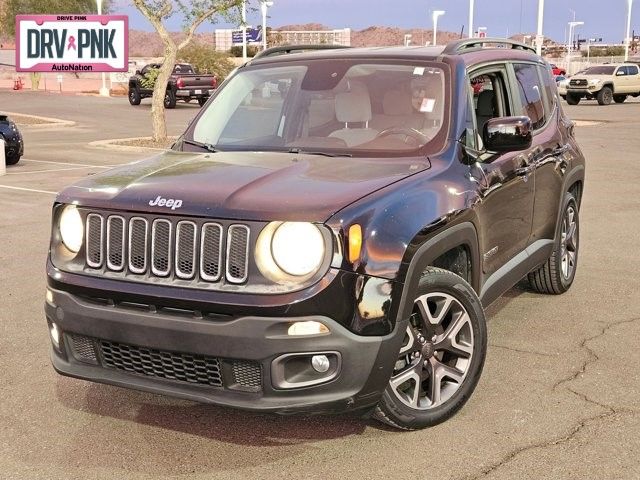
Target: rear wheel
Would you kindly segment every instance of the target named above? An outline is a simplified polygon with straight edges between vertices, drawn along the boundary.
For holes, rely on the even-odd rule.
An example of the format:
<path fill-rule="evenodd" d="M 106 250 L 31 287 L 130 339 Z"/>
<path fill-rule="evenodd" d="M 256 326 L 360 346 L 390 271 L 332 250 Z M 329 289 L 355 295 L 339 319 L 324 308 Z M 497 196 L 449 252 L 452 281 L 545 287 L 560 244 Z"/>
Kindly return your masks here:
<path fill-rule="evenodd" d="M 170 109 L 174 109 L 176 106 L 177 99 L 175 94 L 176 93 L 170 90 L 167 90 L 165 94 L 164 100 L 164 104 L 165 108 Z"/>
<path fill-rule="evenodd" d="M 614 102 L 620 104 L 624 103 L 627 98 L 627 95 L 614 95 L 613 98 Z"/>
<path fill-rule="evenodd" d="M 129 87 L 129 91 L 128 96 L 129 102 L 132 106 L 136 106 L 140 104 L 141 102 L 141 95 L 137 87 Z"/>
<path fill-rule="evenodd" d="M 442 422 L 454 415 L 466 402 L 474 390 L 481 375 L 486 352 L 487 338 L 485 318 L 481 303 L 471 286 L 462 278 L 450 272 L 436 268 L 429 268 L 421 277 L 412 315 L 388 385 L 374 413 L 375 418 L 396 428 L 411 430 L 432 426 Z"/>
<path fill-rule="evenodd" d="M 554 249 L 550 257 L 540 268 L 528 274 L 528 280 L 532 288 L 539 293 L 552 294 L 561 294 L 567 291 L 571 286 L 575 277 L 577 266 L 579 247 L 579 215 L 576 200 L 572 194 L 567 193 L 565 197 L 560 235 L 555 244 Z"/>
<path fill-rule="evenodd" d="M 198 97 L 198 103 L 201 108 L 206 102 L 207 102 L 208 98 L 202 97 Z"/>
<path fill-rule="evenodd" d="M 567 93 L 566 96 L 566 100 L 569 105 L 578 105 L 581 99 L 581 97 L 577 95 L 571 93 Z"/>
<path fill-rule="evenodd" d="M 613 97 L 613 92 L 611 88 L 607 86 L 605 86 L 598 92 L 597 96 L 597 100 L 599 105 L 609 105 L 612 103 Z"/>

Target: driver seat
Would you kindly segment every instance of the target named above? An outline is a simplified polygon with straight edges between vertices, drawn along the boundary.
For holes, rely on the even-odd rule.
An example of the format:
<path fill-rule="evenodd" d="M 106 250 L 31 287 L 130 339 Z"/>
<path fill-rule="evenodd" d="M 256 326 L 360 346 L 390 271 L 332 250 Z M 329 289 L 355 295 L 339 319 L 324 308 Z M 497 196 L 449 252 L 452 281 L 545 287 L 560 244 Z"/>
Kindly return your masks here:
<path fill-rule="evenodd" d="M 348 147 L 360 145 L 372 141 L 378 135 L 379 131 L 375 129 L 369 128 L 369 123 L 372 117 L 372 109 L 369 94 L 365 87 L 361 88 L 354 88 L 349 91 L 336 94 L 335 101 L 335 107 L 336 117 L 339 122 L 344 123 L 344 128 L 332 132 L 328 137 L 338 138 L 344 141 Z M 351 124 L 360 124 L 360 126 L 354 126 Z"/>

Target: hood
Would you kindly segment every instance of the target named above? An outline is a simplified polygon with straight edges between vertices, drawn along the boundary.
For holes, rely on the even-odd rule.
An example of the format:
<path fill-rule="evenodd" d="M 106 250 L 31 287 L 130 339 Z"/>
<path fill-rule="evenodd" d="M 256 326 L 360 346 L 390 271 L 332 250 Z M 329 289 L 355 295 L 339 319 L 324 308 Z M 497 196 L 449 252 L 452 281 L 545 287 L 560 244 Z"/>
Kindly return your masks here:
<path fill-rule="evenodd" d="M 169 151 L 149 159 L 115 168 L 86 178 L 62 191 L 58 196 L 58 201 L 97 208 L 166 214 L 176 214 L 214 218 L 264 221 L 282 220 L 323 222 L 340 209 L 377 190 L 408 176 L 429 168 L 428 159 L 376 158 L 372 159 L 322 156 L 276 152 L 231 152 L 201 153 Z"/>

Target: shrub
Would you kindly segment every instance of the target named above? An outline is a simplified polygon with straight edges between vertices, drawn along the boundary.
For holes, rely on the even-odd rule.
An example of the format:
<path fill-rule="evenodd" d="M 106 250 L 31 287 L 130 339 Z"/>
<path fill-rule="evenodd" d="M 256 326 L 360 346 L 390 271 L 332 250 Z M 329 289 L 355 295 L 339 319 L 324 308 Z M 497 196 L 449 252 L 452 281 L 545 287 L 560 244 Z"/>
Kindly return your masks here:
<path fill-rule="evenodd" d="M 224 80 L 229 73 L 235 68 L 235 65 L 228 55 L 225 53 L 217 51 L 211 46 L 200 44 L 193 44 L 181 50 L 180 55 L 182 61 L 189 63 L 193 66 L 196 72 L 206 74 L 214 74 L 219 81 Z"/>

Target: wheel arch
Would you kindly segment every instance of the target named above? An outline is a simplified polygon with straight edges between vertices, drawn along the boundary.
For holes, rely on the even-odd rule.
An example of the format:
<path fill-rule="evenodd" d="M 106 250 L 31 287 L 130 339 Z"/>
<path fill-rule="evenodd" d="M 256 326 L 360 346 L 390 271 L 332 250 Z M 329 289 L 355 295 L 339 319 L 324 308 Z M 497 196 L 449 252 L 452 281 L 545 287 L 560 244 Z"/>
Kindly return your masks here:
<path fill-rule="evenodd" d="M 478 243 L 478 235 L 475 226 L 469 220 L 449 227 L 426 240 L 419 246 L 411 258 L 404 276 L 404 285 L 399 302 L 397 320 L 402 320 L 408 318 L 413 308 L 413 299 L 418 289 L 420 274 L 430 266 L 434 266 L 450 252 L 462 249 L 467 257 L 466 259 L 469 263 L 469 272 L 467 280 L 476 292 L 480 290 L 481 276 L 481 266 Z"/>

